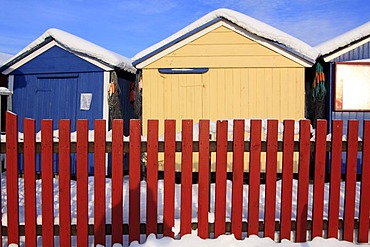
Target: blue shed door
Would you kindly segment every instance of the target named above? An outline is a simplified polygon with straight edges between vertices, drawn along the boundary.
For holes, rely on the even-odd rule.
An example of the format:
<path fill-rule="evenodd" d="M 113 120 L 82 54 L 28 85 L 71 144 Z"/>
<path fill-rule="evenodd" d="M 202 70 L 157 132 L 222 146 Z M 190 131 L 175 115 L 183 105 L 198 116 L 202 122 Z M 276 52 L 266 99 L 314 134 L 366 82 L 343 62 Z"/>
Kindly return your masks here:
<path fill-rule="evenodd" d="M 35 119 L 39 120 L 44 119 L 53 119 L 53 129 L 58 129 L 58 119 L 71 119 L 71 129 L 74 130 L 75 128 L 75 122 L 77 114 L 77 99 L 78 77 L 63 77 L 59 78 L 45 77 L 46 78 L 38 77 L 37 84 L 35 92 L 36 100 L 36 109 L 40 109 L 35 112 Z M 37 121 L 37 129 L 40 129 L 41 125 L 40 121 Z"/>

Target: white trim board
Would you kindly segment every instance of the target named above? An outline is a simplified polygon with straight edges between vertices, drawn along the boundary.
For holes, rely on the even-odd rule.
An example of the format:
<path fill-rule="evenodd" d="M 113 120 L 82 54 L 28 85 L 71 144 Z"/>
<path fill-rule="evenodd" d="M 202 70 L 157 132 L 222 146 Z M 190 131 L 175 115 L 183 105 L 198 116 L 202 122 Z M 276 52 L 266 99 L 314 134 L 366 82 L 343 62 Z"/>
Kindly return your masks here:
<path fill-rule="evenodd" d="M 136 68 L 141 69 L 154 62 L 174 51 L 180 48 L 202 36 L 214 30 L 219 27 L 224 26 L 262 45 L 272 50 L 305 67 L 311 67 L 313 64 L 313 62 L 310 62 L 284 49 L 273 42 L 272 41 L 268 41 L 258 36 L 253 34 L 242 28 L 228 21 L 221 20 L 205 28 L 169 47 L 155 54 L 147 59 L 136 65 Z"/>
<path fill-rule="evenodd" d="M 370 42 L 370 37 L 367 38 L 357 43 L 355 43 L 346 47 L 346 48 L 341 49 L 338 51 L 328 55 L 324 56 L 324 61 L 327 62 L 328 62 L 350 51 L 357 48 L 358 47 L 365 44 L 366 43 Z"/>
<path fill-rule="evenodd" d="M 56 40 L 53 40 L 28 55 L 14 64 L 4 71 L 2 73 L 6 75 L 12 72 L 30 61 L 48 50 L 55 46 L 57 46 L 69 52 L 90 63 L 95 65 L 100 68 L 104 70 L 112 70 L 112 68 L 93 59 L 86 57 L 80 55 L 66 49 L 55 41 Z"/>

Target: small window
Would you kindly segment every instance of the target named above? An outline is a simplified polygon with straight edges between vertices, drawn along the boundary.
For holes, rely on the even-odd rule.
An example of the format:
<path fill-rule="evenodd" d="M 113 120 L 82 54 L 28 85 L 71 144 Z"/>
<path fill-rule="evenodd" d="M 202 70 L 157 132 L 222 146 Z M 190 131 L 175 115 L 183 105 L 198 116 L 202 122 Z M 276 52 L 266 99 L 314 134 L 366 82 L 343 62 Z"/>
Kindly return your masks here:
<path fill-rule="evenodd" d="M 363 63 L 347 62 L 345 63 L 336 63 L 335 80 L 335 99 L 334 101 L 335 105 L 334 107 L 336 111 L 370 111 L 370 63 Z"/>
<path fill-rule="evenodd" d="M 208 68 L 162 68 L 158 69 L 159 73 L 164 74 L 203 74 L 207 72 L 208 72 Z"/>

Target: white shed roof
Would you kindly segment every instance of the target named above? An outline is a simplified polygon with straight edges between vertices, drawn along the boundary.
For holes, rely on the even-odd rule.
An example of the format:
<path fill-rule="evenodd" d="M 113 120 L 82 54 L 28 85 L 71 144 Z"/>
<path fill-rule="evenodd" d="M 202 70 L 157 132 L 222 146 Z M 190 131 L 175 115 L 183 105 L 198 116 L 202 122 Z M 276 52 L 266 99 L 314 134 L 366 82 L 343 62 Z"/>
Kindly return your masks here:
<path fill-rule="evenodd" d="M 233 10 L 221 8 L 211 12 L 169 37 L 138 53 L 132 58 L 135 64 L 142 60 L 153 55 L 161 50 L 169 44 L 176 42 L 176 40 L 196 30 L 218 18 L 223 18 L 231 22 L 250 33 L 270 41 L 275 42 L 284 47 L 285 49 L 290 50 L 296 53 L 300 56 L 312 62 L 315 61 L 319 54 L 317 50 L 300 40 L 267 24 L 241 13 Z"/>
<path fill-rule="evenodd" d="M 4 66 L 10 65 L 14 63 L 18 59 L 29 53 L 38 46 L 45 42 L 48 39 L 52 39 L 60 46 L 69 51 L 82 57 L 86 57 L 102 63 L 107 65 L 111 67 L 116 67 L 132 73 L 136 72 L 135 68 L 132 64 L 130 59 L 90 42 L 86 40 L 64 31 L 55 28 L 51 28 L 30 44 L 5 63 L 4 62 Z"/>

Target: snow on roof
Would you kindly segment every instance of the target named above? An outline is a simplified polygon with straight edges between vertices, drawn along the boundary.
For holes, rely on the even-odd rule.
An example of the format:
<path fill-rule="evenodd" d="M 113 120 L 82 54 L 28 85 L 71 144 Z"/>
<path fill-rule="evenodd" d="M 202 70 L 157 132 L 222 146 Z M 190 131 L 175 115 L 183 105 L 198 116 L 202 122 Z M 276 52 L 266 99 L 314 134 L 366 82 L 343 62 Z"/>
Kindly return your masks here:
<path fill-rule="evenodd" d="M 9 54 L 4 53 L 0 53 L 0 66 L 9 60 L 14 56 Z"/>
<path fill-rule="evenodd" d="M 317 50 L 300 40 L 267 24 L 241 13 L 230 9 L 221 8 L 207 14 L 191 24 L 187 26 L 171 36 L 138 53 L 132 58 L 134 62 L 145 57 L 166 45 L 167 44 L 206 24 L 218 18 L 223 18 L 233 23 L 251 33 L 268 40 L 276 42 L 294 51 L 307 59 L 314 61 L 317 57 L 319 55 Z"/>
<path fill-rule="evenodd" d="M 336 50 L 347 46 L 351 44 L 356 41 L 360 40 L 365 37 L 370 35 L 370 21 L 360 26 L 345 33 L 334 38 L 324 42 L 314 47 L 321 53 L 324 56 Z"/>
<path fill-rule="evenodd" d="M 98 61 L 104 63 L 113 67 L 117 67 L 124 70 L 132 73 L 136 73 L 136 68 L 132 66 L 131 60 L 128 58 L 106 49 L 93 43 L 69 33 L 55 28 L 49 29 L 37 39 L 30 44 L 14 56 L 15 57 L 5 64 L 9 64 L 17 58 L 25 54 L 44 42 L 48 39 L 51 38 L 61 46 L 65 49 L 73 53 L 75 53 L 81 56 L 85 56 Z"/>

